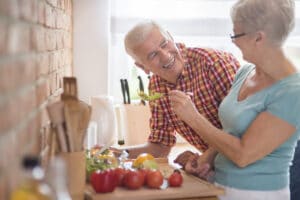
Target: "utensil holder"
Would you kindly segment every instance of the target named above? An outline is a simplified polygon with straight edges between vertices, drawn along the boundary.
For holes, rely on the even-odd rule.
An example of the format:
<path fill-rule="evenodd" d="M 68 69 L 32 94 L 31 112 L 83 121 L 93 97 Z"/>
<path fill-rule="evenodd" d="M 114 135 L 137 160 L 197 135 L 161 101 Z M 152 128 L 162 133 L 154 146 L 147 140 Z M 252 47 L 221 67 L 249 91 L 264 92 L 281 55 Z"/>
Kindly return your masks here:
<path fill-rule="evenodd" d="M 67 174 L 67 180 L 68 190 L 72 198 L 72 200 L 83 200 L 84 198 L 85 183 L 86 177 L 86 165 L 85 154 L 84 150 L 79 152 L 74 152 L 62 153 L 60 154 L 61 158 L 65 161 Z"/>

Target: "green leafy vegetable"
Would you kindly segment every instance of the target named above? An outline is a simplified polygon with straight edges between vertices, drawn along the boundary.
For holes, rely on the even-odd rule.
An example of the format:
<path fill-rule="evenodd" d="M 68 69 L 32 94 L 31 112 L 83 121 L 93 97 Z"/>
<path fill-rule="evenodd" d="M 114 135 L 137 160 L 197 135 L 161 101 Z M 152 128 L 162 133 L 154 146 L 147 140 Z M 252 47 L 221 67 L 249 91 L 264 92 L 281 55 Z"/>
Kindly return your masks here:
<path fill-rule="evenodd" d="M 164 94 L 163 93 L 153 92 L 154 93 L 150 92 L 149 91 L 149 95 L 141 91 L 139 91 L 138 94 L 141 99 L 145 101 L 154 101 L 164 96 Z"/>
<path fill-rule="evenodd" d="M 86 153 L 86 167 L 87 179 L 89 179 L 90 174 L 95 171 L 98 170 L 104 170 L 114 168 L 118 166 L 117 159 L 113 156 L 109 154 L 109 150 L 106 150 L 100 154 L 96 155 L 98 154 L 91 155 L 91 152 L 87 150 Z"/>

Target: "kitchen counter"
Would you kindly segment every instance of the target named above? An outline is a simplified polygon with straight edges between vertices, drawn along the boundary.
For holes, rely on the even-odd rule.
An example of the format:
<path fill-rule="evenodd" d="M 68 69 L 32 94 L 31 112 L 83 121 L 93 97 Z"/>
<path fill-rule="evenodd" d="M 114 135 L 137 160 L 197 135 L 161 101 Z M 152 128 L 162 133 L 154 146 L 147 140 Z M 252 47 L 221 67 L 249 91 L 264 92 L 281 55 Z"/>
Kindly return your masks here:
<path fill-rule="evenodd" d="M 128 199 L 132 200 L 161 199 L 166 199 L 170 200 L 172 199 L 205 200 L 217 200 L 217 195 L 224 194 L 224 190 L 208 182 L 202 180 L 194 176 L 187 174 L 183 171 L 182 172 L 184 181 L 181 187 L 169 187 L 163 190 L 150 189 L 146 187 L 136 190 L 129 190 L 125 188 L 121 187 L 117 187 L 114 192 L 110 193 L 95 193 L 91 185 L 86 185 L 86 200 L 105 200 L 107 199 L 112 200 L 121 200 Z M 162 159 L 158 161 L 160 171 L 167 175 L 172 173 L 174 169 L 167 161 L 167 159 Z"/>

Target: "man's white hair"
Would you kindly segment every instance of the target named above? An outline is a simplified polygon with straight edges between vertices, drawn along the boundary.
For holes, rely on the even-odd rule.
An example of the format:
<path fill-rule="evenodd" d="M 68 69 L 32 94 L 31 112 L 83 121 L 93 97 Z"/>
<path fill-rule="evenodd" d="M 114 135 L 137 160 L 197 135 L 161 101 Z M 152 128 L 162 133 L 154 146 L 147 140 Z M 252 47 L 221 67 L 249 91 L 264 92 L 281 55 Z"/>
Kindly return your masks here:
<path fill-rule="evenodd" d="M 136 47 L 145 41 L 145 40 L 149 34 L 153 29 L 158 29 L 167 39 L 169 36 L 166 30 L 163 29 L 160 25 L 155 22 L 151 20 L 147 20 L 142 22 L 141 22 L 134 26 L 126 35 L 124 41 L 125 48 L 126 52 L 130 55 L 135 59 L 136 59 L 134 52 L 135 47 Z"/>

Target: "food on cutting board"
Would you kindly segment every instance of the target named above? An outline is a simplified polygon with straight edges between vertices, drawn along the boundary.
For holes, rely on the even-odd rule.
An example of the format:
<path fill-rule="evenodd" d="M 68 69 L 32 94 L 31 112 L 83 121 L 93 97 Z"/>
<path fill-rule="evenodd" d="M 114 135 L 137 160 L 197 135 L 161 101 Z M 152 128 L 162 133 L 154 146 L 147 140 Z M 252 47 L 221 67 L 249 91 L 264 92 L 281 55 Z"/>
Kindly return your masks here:
<path fill-rule="evenodd" d="M 99 147 L 95 147 L 90 150 L 87 150 L 86 153 L 86 170 L 87 180 L 89 180 L 91 173 L 97 170 L 101 170 L 112 169 L 117 168 L 119 164 L 118 160 L 110 150 L 108 150 L 108 149 L 101 153 L 99 153 L 97 152 L 101 149 Z"/>
<path fill-rule="evenodd" d="M 151 170 L 147 173 L 146 178 L 146 185 L 150 188 L 152 188 L 159 189 L 163 183 L 164 178 L 162 174 L 159 170 Z"/>
<path fill-rule="evenodd" d="M 118 182 L 116 174 L 114 170 L 106 169 L 108 170 L 101 170 L 103 171 L 98 170 L 91 173 L 90 180 L 92 186 L 97 193 L 102 193 L 113 192 L 114 190 L 117 186 Z"/>
<path fill-rule="evenodd" d="M 125 186 L 124 184 L 124 180 L 123 182 L 125 175 L 130 171 L 127 169 L 125 169 L 121 167 L 119 167 L 114 170 L 116 174 L 117 178 L 117 185 L 120 186 Z"/>
<path fill-rule="evenodd" d="M 144 153 L 140 154 L 137 158 L 132 161 L 128 161 L 131 165 L 123 165 L 119 163 L 117 158 L 115 157 L 113 153 L 107 150 L 100 154 L 96 152 L 98 148 L 93 148 L 89 153 L 87 157 L 87 173 L 90 178 L 90 182 L 92 186 L 97 193 L 103 193 L 110 192 L 114 191 L 117 186 L 126 188 L 130 190 L 135 190 L 139 189 L 144 186 L 148 188 L 155 189 L 161 189 L 165 183 L 172 187 L 181 187 L 183 180 L 181 173 L 177 170 L 173 171 L 167 170 L 169 171 L 160 170 L 158 164 L 153 155 L 148 153 Z"/>
<path fill-rule="evenodd" d="M 157 100 L 162 97 L 165 95 L 163 93 L 153 92 L 150 91 L 148 96 L 148 94 L 147 94 L 142 91 L 138 91 L 138 95 L 142 100 L 147 101 L 153 101 Z"/>
<path fill-rule="evenodd" d="M 129 189 L 134 190 L 141 188 L 144 184 L 144 177 L 142 173 L 138 170 L 130 170 L 124 177 L 123 182 L 125 187 Z"/>
<path fill-rule="evenodd" d="M 168 180 L 169 186 L 174 187 L 180 187 L 182 185 L 183 179 L 183 178 L 180 171 L 176 169 L 175 169 L 173 173 L 169 176 Z"/>
<path fill-rule="evenodd" d="M 140 169 L 158 169 L 158 165 L 156 161 L 155 160 L 154 156 L 148 153 L 143 153 L 141 154 L 133 161 L 132 166 L 133 168 Z"/>

